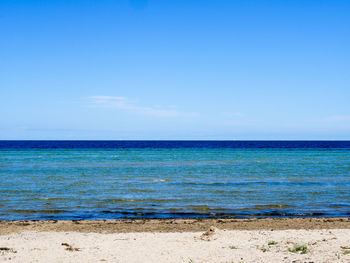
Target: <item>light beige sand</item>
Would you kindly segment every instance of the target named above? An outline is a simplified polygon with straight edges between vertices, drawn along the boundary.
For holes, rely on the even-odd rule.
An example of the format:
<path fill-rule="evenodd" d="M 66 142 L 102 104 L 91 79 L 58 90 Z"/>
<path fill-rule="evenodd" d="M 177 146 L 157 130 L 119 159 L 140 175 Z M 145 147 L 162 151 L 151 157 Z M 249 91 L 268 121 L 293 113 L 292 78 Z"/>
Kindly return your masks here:
<path fill-rule="evenodd" d="M 309 262 L 350 262 L 350 239 L 350 229 L 277 230 L 227 230 L 212 228 L 213 231 L 204 232 L 173 232 L 161 233 L 157 232 L 121 233 L 96 233 L 74 232 L 18 232 L 0 236 L 0 261 L 15 262 L 154 262 L 233 262 L 237 263 L 242 262 Z M 292 248 L 296 245 L 304 245 L 308 248 L 306 254 L 289 252 L 287 248 Z M 272 240 L 278 243 L 273 245 L 268 245 Z"/>

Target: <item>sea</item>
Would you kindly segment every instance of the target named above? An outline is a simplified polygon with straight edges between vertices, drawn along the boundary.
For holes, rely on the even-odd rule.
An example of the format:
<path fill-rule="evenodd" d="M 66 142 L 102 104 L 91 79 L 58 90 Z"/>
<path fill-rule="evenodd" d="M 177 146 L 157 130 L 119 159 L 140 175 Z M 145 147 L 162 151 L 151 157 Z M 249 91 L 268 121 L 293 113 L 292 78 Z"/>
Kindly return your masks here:
<path fill-rule="evenodd" d="M 116 219 L 127 218 L 246 218 L 277 217 L 339 217 L 350 216 L 350 141 L 0 141 L 0 220 Z"/>

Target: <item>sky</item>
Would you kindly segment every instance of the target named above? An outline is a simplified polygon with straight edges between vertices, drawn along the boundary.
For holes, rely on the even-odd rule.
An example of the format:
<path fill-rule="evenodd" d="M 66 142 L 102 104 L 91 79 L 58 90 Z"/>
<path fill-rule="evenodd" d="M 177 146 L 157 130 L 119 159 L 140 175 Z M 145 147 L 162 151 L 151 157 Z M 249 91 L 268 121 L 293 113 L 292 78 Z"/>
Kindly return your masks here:
<path fill-rule="evenodd" d="M 292 0 L 255 0 L 178 0 L 174 1 L 158 0 L 0 0 L 0 139 L 69 139 L 121 140 L 125 139 L 238 140 L 343 140 L 350 139 L 350 1 L 330 0 Z"/>

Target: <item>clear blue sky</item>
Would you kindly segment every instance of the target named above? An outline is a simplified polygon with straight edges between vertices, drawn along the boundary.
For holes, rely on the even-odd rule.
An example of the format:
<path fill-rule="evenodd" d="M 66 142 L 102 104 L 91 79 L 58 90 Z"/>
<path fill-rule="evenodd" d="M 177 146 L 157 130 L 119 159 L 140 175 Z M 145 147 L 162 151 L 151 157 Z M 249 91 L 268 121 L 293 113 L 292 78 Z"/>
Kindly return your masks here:
<path fill-rule="evenodd" d="M 350 139 L 350 1 L 311 1 L 300 0 L 290 1 L 178 0 L 174 1 L 150 0 L 52 0 L 48 1 L 24 0 L 0 0 L 0 139 Z"/>

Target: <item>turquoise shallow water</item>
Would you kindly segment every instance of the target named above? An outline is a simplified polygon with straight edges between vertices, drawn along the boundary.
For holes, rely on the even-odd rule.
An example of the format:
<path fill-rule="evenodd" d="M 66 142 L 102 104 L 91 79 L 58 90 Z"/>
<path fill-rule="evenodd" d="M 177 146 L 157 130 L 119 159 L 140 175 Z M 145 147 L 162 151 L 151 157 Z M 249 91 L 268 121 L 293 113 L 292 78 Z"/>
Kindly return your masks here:
<path fill-rule="evenodd" d="M 127 217 L 222 217 L 300 216 L 350 216 L 350 151 L 342 149 L 294 149 L 190 148 L 103 149 L 0 149 L 0 219 L 12 220 L 17 219 L 103 219 Z"/>

